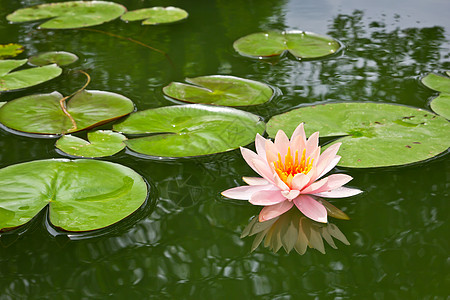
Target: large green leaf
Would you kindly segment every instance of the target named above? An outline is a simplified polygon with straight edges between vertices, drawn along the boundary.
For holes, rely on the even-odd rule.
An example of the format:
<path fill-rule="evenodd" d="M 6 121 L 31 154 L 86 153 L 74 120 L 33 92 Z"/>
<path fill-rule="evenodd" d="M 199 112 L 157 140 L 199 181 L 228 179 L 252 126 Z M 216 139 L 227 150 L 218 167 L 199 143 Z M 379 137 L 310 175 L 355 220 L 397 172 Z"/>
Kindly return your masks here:
<path fill-rule="evenodd" d="M 287 51 L 296 57 L 302 59 L 310 59 L 322 57 L 336 53 L 341 48 L 341 44 L 336 40 L 330 37 L 318 35 L 314 33 L 299 31 L 288 31 L 284 32 L 266 32 L 254 33 L 243 37 L 235 41 L 233 45 L 234 49 L 242 55 L 253 57 L 267 57 L 280 55 Z"/>
<path fill-rule="evenodd" d="M 109 92 L 99 91 L 89 91 L 85 90 L 78 93 L 67 102 L 66 109 L 73 119 L 76 124 L 75 129 L 70 118 L 65 114 L 60 105 L 60 101 L 63 97 L 60 93 L 56 92 L 49 94 L 43 94 L 27 96 L 10 101 L 6 104 L 0 107 L 0 122 L 12 129 L 25 132 L 44 134 L 60 134 L 74 132 L 91 128 L 121 117 L 128 114 L 134 110 L 134 105 L 131 100 L 121 95 Z"/>
<path fill-rule="evenodd" d="M 52 79 L 58 76 L 62 73 L 62 69 L 55 65 L 50 65 L 42 67 L 38 67 L 12 72 L 11 71 L 23 65 L 27 62 L 27 58 L 23 60 L 0 60 L 0 91 L 7 91 L 25 88 L 39 84 Z"/>
<path fill-rule="evenodd" d="M 184 19 L 188 17 L 188 13 L 182 9 L 170 6 L 171 7 L 157 7 L 147 8 L 131 11 L 126 13 L 120 18 L 125 21 L 130 21 L 145 20 L 141 23 L 144 25 L 153 25 L 165 23 L 170 23 L 179 21 Z"/>
<path fill-rule="evenodd" d="M 338 154 L 342 156 L 339 166 L 360 168 L 390 166 L 408 164 L 424 160 L 435 156 L 447 150 L 450 145 L 450 126 L 447 120 L 428 111 L 416 108 L 397 105 L 373 103 L 334 103 L 309 106 L 302 107 L 271 118 L 267 125 L 267 132 L 272 138 L 280 128 L 290 135 L 299 123 L 304 122 L 308 134 L 319 131 L 321 137 L 342 137 L 335 141 L 343 143 Z"/>
<path fill-rule="evenodd" d="M 442 93 L 440 95 L 432 100 L 430 104 L 431 109 L 438 114 L 448 119 L 450 119 L 450 94 Z"/>
<path fill-rule="evenodd" d="M 422 83 L 429 88 L 440 92 L 450 94 L 450 77 L 441 76 L 436 74 L 430 73 L 421 79 Z"/>
<path fill-rule="evenodd" d="M 63 135 L 56 143 L 56 147 L 69 155 L 81 157 L 92 157 L 90 158 L 109 156 L 113 155 L 125 148 L 125 144 L 122 142 L 127 138 L 123 135 L 109 130 L 100 130 L 87 133 L 89 141 L 70 135 Z"/>
<path fill-rule="evenodd" d="M 30 64 L 38 66 L 42 66 L 50 64 L 56 64 L 59 66 L 64 66 L 72 63 L 78 60 L 78 57 L 74 54 L 69 52 L 61 51 L 53 51 L 49 52 L 46 52 L 38 54 L 29 58 L 28 60 Z"/>
<path fill-rule="evenodd" d="M 24 47 L 22 45 L 18 44 L 11 43 L 9 44 L 4 44 L 0 45 L 0 59 L 8 58 L 16 56 L 24 51 Z"/>
<path fill-rule="evenodd" d="M 184 157 L 204 155 L 228 151 L 248 144 L 254 140 L 256 133 L 263 134 L 266 125 L 256 115 L 236 109 L 192 104 L 157 108 L 134 113 L 122 122 L 114 125 L 113 129 L 128 134 L 154 134 L 149 136 L 131 139 L 124 142 L 133 151 L 150 156 L 167 157 Z"/>
<path fill-rule="evenodd" d="M 50 19 L 39 26 L 40 28 L 51 29 L 59 29 L 78 28 L 98 25 L 115 19 L 122 15 L 127 9 L 123 6 L 117 3 L 102 1 L 67 1 L 69 2 L 52 3 L 37 5 L 32 7 L 19 9 L 7 16 L 7 20 L 11 22 L 22 22 L 42 20 Z"/>
<path fill-rule="evenodd" d="M 136 211 L 145 201 L 147 197 L 147 185 L 141 176 L 134 171 L 124 166 L 109 162 L 90 160 L 56 160 L 50 159 L 17 164 L 0 169 L 0 230 L 15 228 L 28 222 L 44 208 L 48 205 L 50 221 L 53 225 L 68 231 L 87 231 L 102 228 L 118 222 Z"/>
<path fill-rule="evenodd" d="M 206 104 L 210 104 L 228 106 L 236 106 L 257 105 L 269 101 L 273 94 L 273 90 L 266 84 L 255 81 L 232 76 L 212 75 L 185 79 L 189 84 L 174 82 L 163 88 L 164 94 L 172 98 L 186 102 Z"/>

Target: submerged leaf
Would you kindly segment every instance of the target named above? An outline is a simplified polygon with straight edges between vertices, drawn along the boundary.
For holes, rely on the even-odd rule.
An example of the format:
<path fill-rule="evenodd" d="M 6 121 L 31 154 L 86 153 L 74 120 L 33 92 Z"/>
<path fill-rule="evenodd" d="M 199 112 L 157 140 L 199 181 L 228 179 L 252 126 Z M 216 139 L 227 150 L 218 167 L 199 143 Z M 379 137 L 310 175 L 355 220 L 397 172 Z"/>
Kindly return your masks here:
<path fill-rule="evenodd" d="M 286 31 L 284 32 L 266 32 L 254 33 L 243 37 L 235 41 L 233 45 L 234 49 L 242 55 L 253 57 L 264 57 L 277 56 L 287 52 L 300 59 L 312 59 L 327 56 L 338 52 L 342 45 L 336 40 L 326 36 L 322 36 L 314 33 L 301 31 Z"/>
<path fill-rule="evenodd" d="M 50 222 L 55 226 L 68 231 L 87 231 L 102 228 L 113 224 L 127 217 L 139 208 L 145 201 L 147 197 L 147 185 L 141 176 L 132 170 L 124 166 L 109 162 L 90 160 L 59 160 L 51 159 L 30 162 L 14 165 L 0 169 L 0 231 L 21 226 L 29 221 L 44 208 L 48 206 Z"/>
<path fill-rule="evenodd" d="M 340 137 L 334 142 L 342 142 L 339 153 L 342 158 L 338 165 L 346 167 L 361 168 L 391 166 L 413 163 L 431 158 L 447 150 L 450 145 L 450 125 L 447 120 L 428 111 L 417 108 L 398 105 L 374 103 L 336 103 L 306 106 L 272 117 L 268 122 L 267 133 L 273 138 L 280 129 L 290 135 L 298 124 L 304 121 L 307 134 L 319 131 L 321 137 Z"/>
<path fill-rule="evenodd" d="M 50 19 L 39 26 L 40 28 L 51 29 L 63 29 L 87 27 L 101 24 L 115 19 L 122 15 L 127 9 L 123 6 L 114 2 L 100 1 L 70 1 L 66 2 L 42 4 L 26 8 L 19 9 L 7 16 L 7 20 L 11 22 L 24 22 Z"/>
<path fill-rule="evenodd" d="M 42 67 L 38 67 L 11 72 L 13 70 L 23 65 L 27 62 L 27 58 L 23 60 L 0 60 L 0 91 L 8 91 L 20 89 L 30 87 L 50 80 L 57 77 L 62 73 L 62 69 L 55 65 L 50 65 Z"/>
<path fill-rule="evenodd" d="M 168 6 L 170 7 L 157 7 L 147 8 L 131 11 L 124 14 L 121 18 L 124 21 L 130 21 L 145 20 L 141 23 L 144 25 L 155 25 L 165 23 L 170 23 L 179 21 L 184 19 L 188 17 L 188 13 L 184 10 L 176 7 Z"/>
<path fill-rule="evenodd" d="M 18 55 L 24 51 L 24 47 L 22 45 L 18 44 L 11 43 L 9 44 L 4 44 L 0 45 L 0 59 L 9 58 L 14 57 Z"/>
<path fill-rule="evenodd" d="M 72 63 L 78 60 L 78 57 L 74 54 L 69 52 L 61 51 L 52 51 L 50 52 L 46 52 L 38 54 L 29 58 L 28 61 L 30 64 L 38 66 L 42 66 L 50 64 L 56 64 L 59 66 L 64 66 Z"/>
<path fill-rule="evenodd" d="M 204 155 L 229 151 L 248 144 L 253 141 L 256 134 L 265 132 L 265 123 L 256 115 L 236 109 L 193 104 L 194 105 L 179 105 L 139 111 L 130 115 L 127 119 L 113 126 L 113 130 L 127 134 L 153 134 L 145 137 L 127 139 L 125 143 L 132 150 L 141 154 L 157 157 L 184 157 Z"/>
<path fill-rule="evenodd" d="M 126 140 L 126 137 L 119 133 L 108 130 L 100 130 L 87 133 L 89 141 L 70 135 L 63 135 L 56 143 L 56 147 L 67 154 L 80 157 L 92 157 L 90 158 L 109 156 L 116 154 L 125 148 L 124 140 Z"/>
<path fill-rule="evenodd" d="M 255 105 L 264 103 L 270 100 L 273 94 L 273 90 L 267 85 L 260 82 L 232 76 L 213 75 L 211 76 L 204 76 L 193 78 L 185 78 L 189 84 L 174 82 L 163 88 L 163 91 L 166 96 L 182 101 L 194 103 L 209 104 L 228 106 L 240 106 Z"/>
<path fill-rule="evenodd" d="M 73 119 L 76 124 L 75 129 L 70 118 L 65 114 L 60 105 L 60 101 L 63 97 L 60 93 L 54 92 L 50 94 L 43 94 L 27 96 L 10 101 L 6 104 L 0 107 L 0 123 L 12 129 L 24 132 L 43 134 L 61 134 L 79 131 L 97 126 L 116 119 L 128 114 L 134 110 L 134 105 L 131 100 L 121 95 L 109 92 L 84 90 L 76 94 L 67 102 L 66 109 Z"/>

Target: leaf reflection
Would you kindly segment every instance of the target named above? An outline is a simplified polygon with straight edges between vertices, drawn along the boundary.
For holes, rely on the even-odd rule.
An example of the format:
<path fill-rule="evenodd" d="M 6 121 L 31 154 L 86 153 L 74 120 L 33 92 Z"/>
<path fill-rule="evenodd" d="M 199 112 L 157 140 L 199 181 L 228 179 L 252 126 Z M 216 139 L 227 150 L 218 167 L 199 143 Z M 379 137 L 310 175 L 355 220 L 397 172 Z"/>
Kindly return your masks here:
<path fill-rule="evenodd" d="M 346 245 L 350 244 L 345 236 L 335 224 L 327 223 L 318 223 L 304 216 L 301 212 L 296 209 L 292 209 L 276 218 L 263 222 L 259 222 L 257 217 L 253 218 L 243 231 L 241 238 L 248 236 L 255 236 L 252 246 L 251 251 L 253 251 L 264 241 L 263 246 L 272 250 L 275 254 L 282 246 L 288 254 L 294 248 L 301 256 L 305 253 L 308 247 L 315 249 L 324 254 L 325 254 L 325 248 L 323 240 L 325 240 L 332 248 L 337 249 L 336 245 L 333 238 L 340 241 Z"/>

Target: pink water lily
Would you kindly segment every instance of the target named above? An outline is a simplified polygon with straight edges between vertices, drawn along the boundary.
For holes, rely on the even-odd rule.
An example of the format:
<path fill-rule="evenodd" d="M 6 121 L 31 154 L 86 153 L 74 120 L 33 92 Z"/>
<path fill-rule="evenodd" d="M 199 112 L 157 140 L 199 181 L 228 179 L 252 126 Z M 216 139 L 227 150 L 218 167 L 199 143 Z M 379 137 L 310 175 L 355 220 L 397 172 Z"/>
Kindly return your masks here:
<path fill-rule="evenodd" d="M 295 130 L 290 140 L 281 129 L 277 133 L 274 142 L 257 134 L 255 144 L 257 153 L 241 147 L 241 152 L 246 162 L 260 177 L 244 177 L 243 180 L 249 185 L 232 188 L 221 193 L 224 197 L 235 199 L 246 200 L 255 205 L 264 206 L 259 215 L 260 222 L 272 219 L 286 212 L 295 205 L 305 216 L 315 221 L 325 223 L 327 222 L 327 209 L 312 196 L 332 198 L 339 198 L 352 196 L 361 193 L 361 190 L 342 187 L 353 178 L 345 174 L 335 174 L 322 178 L 325 174 L 335 167 L 341 158 L 337 153 L 341 143 L 334 144 L 328 148 L 321 154 L 318 144 L 319 133 L 315 132 L 307 140 L 302 122 Z"/>

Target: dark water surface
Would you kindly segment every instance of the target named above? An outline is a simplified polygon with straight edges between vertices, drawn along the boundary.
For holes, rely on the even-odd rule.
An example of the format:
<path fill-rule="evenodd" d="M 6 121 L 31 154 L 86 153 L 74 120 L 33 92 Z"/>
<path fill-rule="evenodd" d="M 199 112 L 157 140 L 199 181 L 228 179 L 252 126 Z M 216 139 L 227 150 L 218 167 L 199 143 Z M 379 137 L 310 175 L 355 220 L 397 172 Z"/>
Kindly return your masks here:
<path fill-rule="evenodd" d="M 151 182 L 152 192 L 148 205 L 130 218 L 111 229 L 92 235 L 68 237 L 47 227 L 43 213 L 23 230 L 0 237 L 0 299 L 122 299 L 126 297 L 165 299 L 343 299 L 448 299 L 450 282 L 449 270 L 448 183 L 450 169 L 447 155 L 410 166 L 367 170 L 337 169 L 354 177 L 351 185 L 366 191 L 361 195 L 332 202 L 350 216 L 351 220 L 334 222 L 349 239 L 350 247 L 338 242 L 338 251 L 327 246 L 325 255 L 311 248 L 302 256 L 295 253 L 285 254 L 281 249 L 276 255 L 262 246 L 250 254 L 252 238 L 239 239 L 242 229 L 260 209 L 245 203 L 225 200 L 219 195 L 222 190 L 241 184 L 241 176 L 253 175 L 237 151 L 202 158 L 168 161 L 144 160 L 122 152 L 107 159 L 133 168 Z M 420 84 L 419 77 L 427 73 L 450 70 L 449 17 L 450 1 L 382 1 L 332 0 L 250 1 L 226 0 L 182 1 L 119 1 L 130 10 L 160 5 L 185 8 L 191 15 L 182 23 L 158 26 L 141 26 L 139 21 L 126 24 L 119 19 L 93 28 L 138 40 L 166 52 L 170 60 L 159 53 L 126 40 L 87 30 L 36 30 L 36 23 L 8 24 L 4 17 L 16 9 L 46 1 L 0 1 L 0 44 L 18 42 L 27 48 L 22 58 L 44 51 L 61 50 L 73 52 L 81 58 L 76 64 L 68 66 L 59 78 L 33 88 L 0 95 L 0 101 L 6 101 L 33 93 L 45 93 L 57 90 L 66 96 L 83 85 L 85 78 L 72 70 L 85 70 L 93 77 L 89 88 L 120 93 L 132 99 L 139 110 L 175 104 L 163 98 L 161 89 L 170 82 L 201 75 L 226 74 L 262 81 L 279 88 L 283 94 L 267 104 L 245 109 L 266 119 L 302 104 L 341 101 L 367 101 L 404 104 L 429 109 L 428 101 L 435 93 Z M 233 41 L 246 34 L 269 29 L 301 29 L 329 35 L 340 40 L 346 47 L 342 54 L 325 60 L 300 62 L 285 58 L 274 64 L 238 56 L 232 48 Z M 54 150 L 54 139 L 38 139 L 15 135 L 0 129 L 0 167 L 37 159 L 63 157 Z"/>

